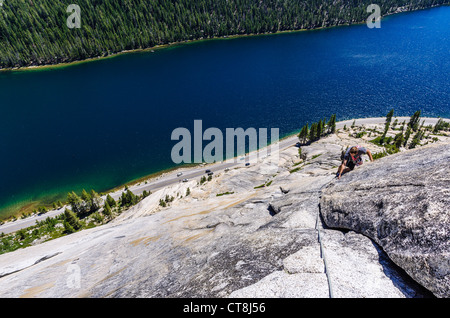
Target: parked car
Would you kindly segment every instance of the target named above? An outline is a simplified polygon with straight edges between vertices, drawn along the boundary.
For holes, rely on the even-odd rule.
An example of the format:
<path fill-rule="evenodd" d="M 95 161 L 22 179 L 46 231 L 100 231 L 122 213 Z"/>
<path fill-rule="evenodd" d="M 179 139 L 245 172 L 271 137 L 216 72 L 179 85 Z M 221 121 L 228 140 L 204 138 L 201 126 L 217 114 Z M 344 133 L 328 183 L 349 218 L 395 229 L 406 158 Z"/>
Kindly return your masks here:
<path fill-rule="evenodd" d="M 208 174 L 212 171 L 208 169 L 208 170 L 205 171 L 206 174 Z"/>
<path fill-rule="evenodd" d="M 246 163 L 245 166 L 250 166 L 250 163 Z"/>

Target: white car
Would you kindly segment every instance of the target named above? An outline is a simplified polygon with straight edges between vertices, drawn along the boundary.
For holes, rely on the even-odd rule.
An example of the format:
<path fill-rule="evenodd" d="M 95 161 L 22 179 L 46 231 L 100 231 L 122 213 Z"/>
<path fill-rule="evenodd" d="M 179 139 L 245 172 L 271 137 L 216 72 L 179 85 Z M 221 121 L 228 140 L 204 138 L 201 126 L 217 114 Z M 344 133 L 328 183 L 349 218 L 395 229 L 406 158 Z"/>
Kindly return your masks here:
<path fill-rule="evenodd" d="M 177 175 L 177 177 L 179 177 L 183 175 L 182 171 L 181 173 L 180 171 Z"/>
<path fill-rule="evenodd" d="M 181 181 L 186 182 L 190 181 L 188 180 L 190 179 L 184 179 Z"/>

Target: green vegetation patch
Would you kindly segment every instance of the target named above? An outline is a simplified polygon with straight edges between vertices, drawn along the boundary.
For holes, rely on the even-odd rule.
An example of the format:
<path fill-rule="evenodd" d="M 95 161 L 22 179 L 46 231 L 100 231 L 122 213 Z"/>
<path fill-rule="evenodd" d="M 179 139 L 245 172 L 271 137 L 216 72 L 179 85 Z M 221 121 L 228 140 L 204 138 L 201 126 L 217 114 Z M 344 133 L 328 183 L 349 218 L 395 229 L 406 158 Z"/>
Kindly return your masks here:
<path fill-rule="evenodd" d="M 367 8 L 373 0 L 350 1 L 282 0 L 265 1 L 243 0 L 106 0 L 100 1 L 78 0 L 74 3 L 80 7 L 80 28 L 68 28 L 67 21 L 74 11 L 66 12 L 71 2 L 65 1 L 42 0 L 36 1 L 6 0 L 0 8 L 0 68 L 8 68 L 66 63 L 97 57 L 104 57 L 127 50 L 142 49 L 187 41 L 235 35 L 274 33 L 289 30 L 310 29 L 365 22 L 368 16 Z M 407 5 L 411 8 L 418 9 L 448 3 L 448 0 L 381 0 L 377 3 L 381 8 L 382 16 L 396 8 Z"/>
<path fill-rule="evenodd" d="M 226 195 L 231 195 L 235 193 L 233 192 L 227 192 L 223 193 L 217 194 L 215 195 L 218 197 Z"/>
<path fill-rule="evenodd" d="M 80 195 L 73 192 L 68 193 L 67 198 L 70 209 L 66 209 L 63 213 L 53 218 L 48 217 L 43 221 L 38 221 L 35 225 L 7 235 L 0 232 L 0 254 L 9 252 L 37 244 L 83 230 L 98 226 L 106 223 L 110 221 L 151 194 L 151 192 L 144 191 L 142 195 L 136 195 L 127 188 L 122 194 L 120 198 L 116 201 L 108 194 L 104 202 L 97 193 L 93 190 L 89 192 L 83 190 Z M 175 199 L 171 196 L 167 196 L 163 201 L 166 206 Z"/>

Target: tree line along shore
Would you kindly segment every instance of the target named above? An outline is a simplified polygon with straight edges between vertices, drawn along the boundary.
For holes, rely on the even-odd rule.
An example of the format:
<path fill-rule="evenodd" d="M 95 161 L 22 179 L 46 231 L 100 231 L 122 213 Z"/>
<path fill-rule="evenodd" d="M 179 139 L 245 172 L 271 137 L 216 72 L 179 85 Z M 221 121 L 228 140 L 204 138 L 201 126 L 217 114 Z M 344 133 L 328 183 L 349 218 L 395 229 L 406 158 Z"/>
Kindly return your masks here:
<path fill-rule="evenodd" d="M 358 132 L 349 135 L 350 137 L 361 138 L 366 135 L 371 136 L 377 136 L 369 141 L 374 144 L 385 148 L 384 151 L 373 155 L 375 159 L 399 152 L 402 149 L 412 149 L 425 144 L 438 141 L 437 135 L 450 130 L 450 123 L 439 118 L 435 125 L 425 125 L 425 120 L 421 120 L 421 110 L 416 111 L 410 118 L 408 122 L 404 121 L 400 123 L 396 118 L 393 122 L 394 114 L 394 109 L 391 109 L 386 116 L 386 119 L 383 131 L 378 131 L 374 129 L 364 129 L 360 127 Z M 324 119 L 309 125 L 308 123 L 303 126 L 298 135 L 299 140 L 302 145 L 308 144 L 328 135 L 336 132 L 336 115 L 332 115 L 329 120 Z M 349 128 L 345 124 L 342 130 L 346 131 L 351 128 L 356 128 L 356 119 Z M 389 131 L 396 132 L 395 136 L 388 136 Z"/>
<path fill-rule="evenodd" d="M 5 253 L 36 244 L 107 223 L 153 193 L 145 191 L 140 195 L 135 195 L 126 185 L 119 199 L 115 201 L 108 193 L 104 200 L 93 189 L 89 192 L 84 190 L 78 194 L 72 191 L 68 193 L 66 202 L 54 202 L 52 206 L 55 209 L 65 209 L 63 213 L 55 217 L 48 217 L 32 226 L 7 235 L 0 232 L 0 254 Z M 356 125 L 356 119 L 349 127 L 345 126 L 340 130 L 336 130 L 336 115 L 332 115 L 329 120 L 325 119 L 313 123 L 304 125 L 297 136 L 299 140 L 299 154 L 301 158 L 301 146 L 313 143 L 331 134 L 348 131 L 350 137 L 356 138 L 369 137 L 370 142 L 383 148 L 383 151 L 372 154 L 375 160 L 406 149 L 411 149 L 438 141 L 440 136 L 448 136 L 450 129 L 450 122 L 439 119 L 435 125 L 425 125 L 425 121 L 421 119 L 421 111 L 416 111 L 408 121 L 399 122 L 394 116 L 393 108 L 386 116 L 383 131 Z M 189 187 L 185 193 L 179 193 L 176 198 L 171 195 L 159 200 L 160 207 L 169 206 L 173 200 L 191 195 Z M 26 218 L 35 214 L 45 214 L 49 209 L 43 206 L 30 213 L 23 213 L 20 218 Z M 212 180 L 210 175 L 207 180 L 204 176 L 197 181 L 199 185 Z M 300 168 L 294 164 L 291 174 Z"/>
<path fill-rule="evenodd" d="M 273 33 L 288 31 L 303 30 L 362 23 L 368 18 L 367 8 L 372 2 L 371 0 L 351 1 L 338 0 L 334 1 L 316 0 L 284 0 L 264 1 L 242 0 L 180 0 L 176 1 L 158 0 L 107 0 L 97 1 L 81 0 L 77 1 L 80 11 L 80 28 L 70 28 L 66 25 L 71 13 L 67 11 L 70 2 L 56 2 L 51 0 L 31 1 L 7 0 L 0 8 L 0 69 L 10 69 L 67 63 L 100 57 L 106 57 L 125 51 L 143 49 L 188 41 L 230 36 Z M 381 0 L 376 3 L 380 6 L 382 16 L 404 11 L 410 11 L 448 4 L 450 0 Z"/>

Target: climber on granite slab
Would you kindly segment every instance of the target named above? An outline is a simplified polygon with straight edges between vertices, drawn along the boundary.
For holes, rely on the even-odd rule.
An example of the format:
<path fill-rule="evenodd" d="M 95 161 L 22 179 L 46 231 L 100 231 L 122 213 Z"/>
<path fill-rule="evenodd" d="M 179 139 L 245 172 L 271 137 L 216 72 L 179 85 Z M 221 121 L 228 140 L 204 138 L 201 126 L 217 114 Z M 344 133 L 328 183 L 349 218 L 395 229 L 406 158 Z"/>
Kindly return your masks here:
<path fill-rule="evenodd" d="M 362 155 L 367 154 L 373 163 L 373 158 L 370 150 L 365 147 L 359 146 L 353 146 L 349 147 L 345 153 L 343 152 L 341 157 L 342 163 L 339 167 L 336 176 L 339 180 L 342 175 L 348 172 L 354 170 L 355 166 L 359 166 L 363 164 Z"/>

